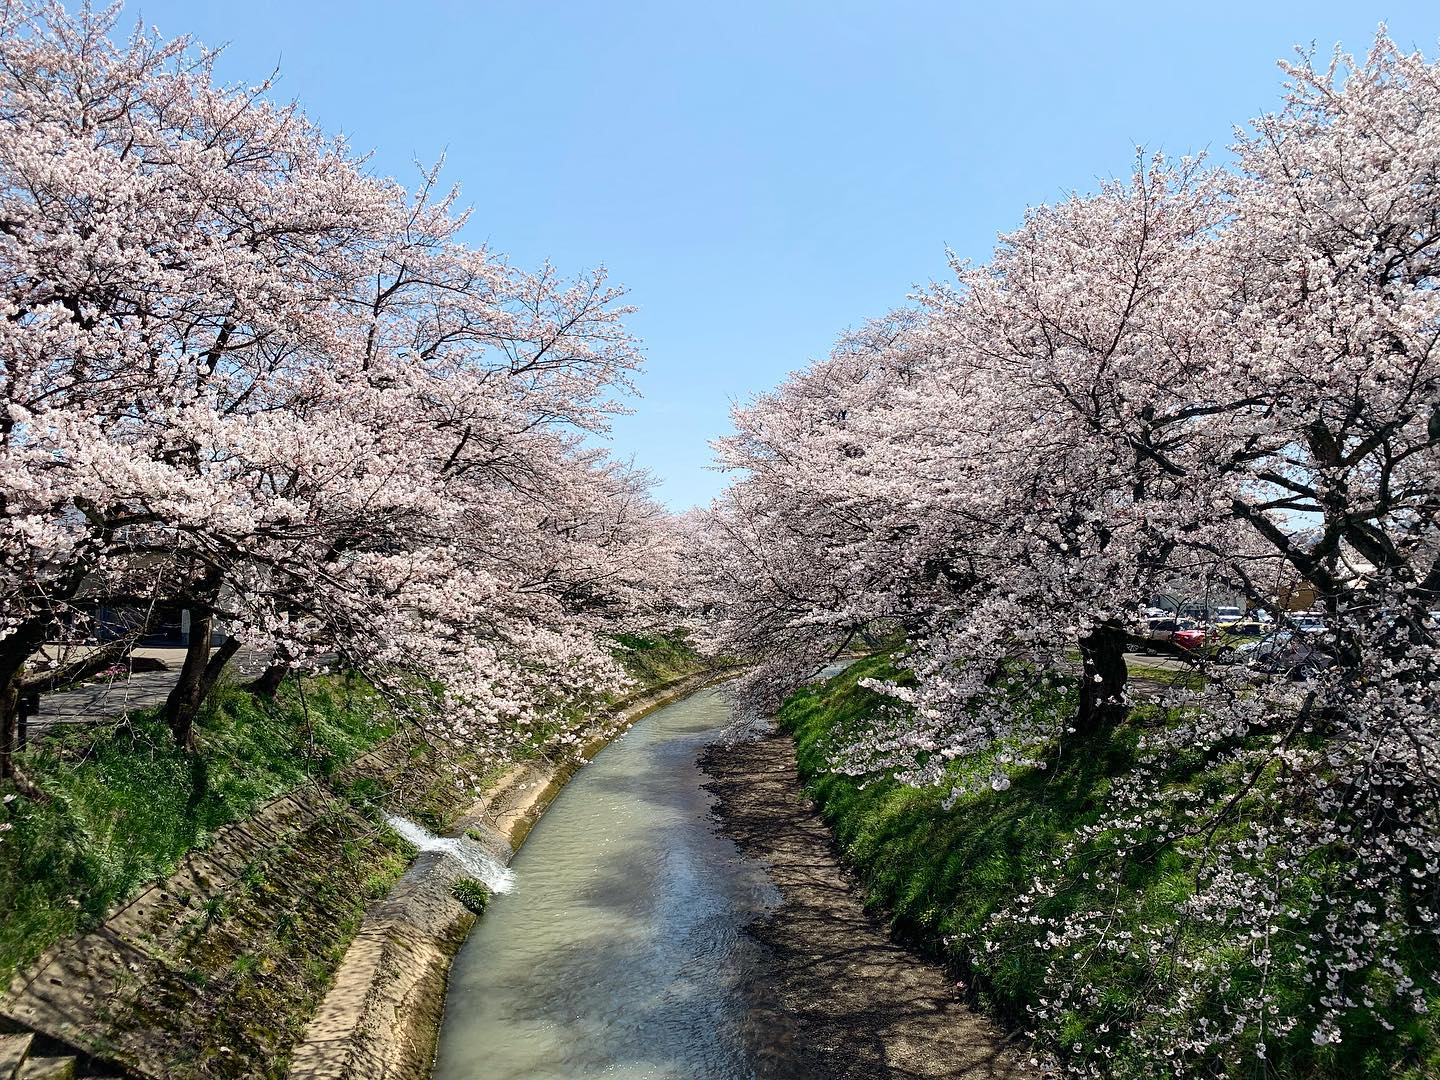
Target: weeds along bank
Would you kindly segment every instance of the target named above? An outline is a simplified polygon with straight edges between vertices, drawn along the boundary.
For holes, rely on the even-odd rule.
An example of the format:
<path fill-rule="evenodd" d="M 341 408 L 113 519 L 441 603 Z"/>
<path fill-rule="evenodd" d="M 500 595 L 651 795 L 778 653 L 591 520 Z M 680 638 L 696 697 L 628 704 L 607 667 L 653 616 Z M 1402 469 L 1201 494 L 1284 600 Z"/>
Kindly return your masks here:
<path fill-rule="evenodd" d="M 0 1015 L 94 1055 L 153 1076 L 284 1076 L 292 1052 L 372 903 L 385 896 L 415 858 L 416 849 L 383 824 L 384 813 L 400 814 L 443 834 L 513 760 L 541 760 L 534 750 L 502 763 L 487 761 L 397 718 L 379 695 L 359 678 L 336 676 L 286 683 L 271 703 L 227 686 L 206 706 L 197 723 L 198 753 L 178 749 L 162 719 L 147 716 L 44 738 L 27 752 L 25 765 L 48 799 L 10 798 L 0 814 L 0 974 L 10 985 Z M 700 658 L 681 641 L 632 638 L 618 651 L 643 689 L 700 669 Z M 553 722 L 584 728 L 611 703 L 597 701 L 590 715 Z"/>
<path fill-rule="evenodd" d="M 845 775 L 832 769 L 832 755 L 877 725 L 884 710 L 898 707 L 894 699 L 864 688 L 861 679 L 904 677 L 889 656 L 863 660 L 830 682 L 791 696 L 779 714 L 780 724 L 796 738 L 801 775 L 867 890 L 867 902 L 890 913 L 897 933 L 946 958 L 986 1008 L 1018 1027 L 1037 1032 L 1048 1051 L 1074 1062 L 1099 1059 L 1117 1076 L 1211 1075 L 1235 1077 L 1433 1077 L 1440 1071 L 1440 1044 L 1433 1009 L 1427 1016 L 1386 998 L 1379 979 L 1370 984 L 1377 1015 L 1351 1014 L 1339 1044 L 1318 1047 L 1304 1023 L 1287 1027 L 1321 1007 L 1328 988 L 1306 980 L 1300 954 L 1316 928 L 1280 916 L 1244 950 L 1187 913 L 1197 876 L 1208 872 L 1202 852 L 1215 836 L 1156 828 L 1144 851 L 1122 846 L 1109 831 L 1094 831 L 1125 786 L 1142 768 L 1157 768 L 1160 788 L 1201 793 L 1234 792 L 1238 813 L 1222 826 L 1238 837 L 1271 815 L 1296 812 L 1274 801 L 1273 779 L 1262 776 L 1249 791 L 1237 787 L 1238 768 L 1222 754 L 1181 755 L 1156 764 L 1143 754 L 1144 737 L 1176 719 L 1158 706 L 1141 706 L 1119 727 L 1048 754 L 1040 767 L 1014 771 L 1004 791 L 986 784 L 946 805 L 954 782 L 991 773 L 993 754 L 956 758 L 945 767 L 946 784 L 924 789 Z M 1149 1057 L 1143 1047 L 1168 1040 L 1178 1048 L 1191 1033 L 1220 1024 L 1233 1000 L 1259 993 L 1271 1002 L 1265 1057 L 1233 1054 L 1182 1063 Z M 1036 719 L 1073 713 L 1074 689 L 1064 685 L 1048 697 L 1017 698 L 1013 707 L 1035 711 Z M 1298 901 L 1325 885 L 1323 864 L 1275 885 Z M 1396 980 L 1426 981 L 1436 962 L 1433 950 L 1417 945 Z M 1105 929 L 1080 948 L 1051 932 L 1078 919 Z M 1086 987 L 1057 1005 L 1060 986 Z"/>

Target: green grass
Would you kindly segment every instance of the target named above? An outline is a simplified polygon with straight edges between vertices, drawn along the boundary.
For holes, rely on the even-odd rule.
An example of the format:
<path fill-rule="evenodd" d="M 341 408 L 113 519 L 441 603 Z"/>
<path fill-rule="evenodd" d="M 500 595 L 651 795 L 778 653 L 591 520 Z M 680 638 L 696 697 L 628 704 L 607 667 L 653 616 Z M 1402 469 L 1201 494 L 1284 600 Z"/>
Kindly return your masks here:
<path fill-rule="evenodd" d="M 662 635 L 642 636 L 625 634 L 616 636 L 616 655 L 628 674 L 643 688 L 657 686 L 694 673 L 705 667 L 705 661 L 680 631 Z"/>
<path fill-rule="evenodd" d="M 1199 672 L 1183 668 L 1179 669 L 1129 660 L 1127 664 L 1127 670 L 1130 677 L 1188 689 L 1203 689 L 1207 682 L 1206 678 Z"/>
<path fill-rule="evenodd" d="M 193 756 L 178 750 L 165 726 L 148 714 L 100 727 L 75 728 L 42 738 L 22 756 L 22 765 L 50 798 L 44 803 L 13 797 L 0 810 L 0 980 L 58 940 L 97 925 L 109 909 L 151 881 L 167 876 L 184 856 L 220 828 L 247 816 L 260 804 L 309 779 L 324 779 L 393 732 L 392 722 L 377 695 L 358 679 L 307 679 L 303 691 L 288 683 L 273 702 L 260 701 L 238 687 L 218 687 L 196 724 L 201 753 Z"/>
<path fill-rule="evenodd" d="M 805 689 L 786 702 L 779 720 L 796 741 L 801 776 L 864 885 L 869 906 L 889 913 L 896 933 L 949 963 L 976 993 L 979 1004 L 1019 1029 L 1036 1026 L 1028 1011 L 1040 998 L 1048 964 L 1063 964 L 1092 993 L 1048 1025 L 1049 1045 L 1057 1049 L 1106 1045 L 1115 1050 L 1115 1075 L 1147 1075 L 1129 1036 L 1153 1020 L 1149 1008 L 1171 992 L 1150 961 L 1098 949 L 1072 962 L 1040 948 L 1032 928 L 990 921 L 1037 877 L 1056 879 L 1051 863 L 1078 831 L 1098 821 L 1113 783 L 1138 766 L 1140 733 L 1172 719 L 1154 706 L 1140 707 L 1120 729 L 1050 754 L 1046 769 L 1015 772 L 1010 789 L 965 795 L 946 809 L 946 791 L 909 789 L 883 776 L 862 780 L 832 772 L 833 753 L 893 703 L 857 684 L 863 677 L 904 678 L 887 656 L 860 661 L 826 685 Z M 1256 974 L 1246 954 L 1228 955 L 1229 942 L 1205 939 L 1180 923 L 1177 908 L 1192 892 L 1195 859 L 1203 839 L 1156 842 L 1145 857 L 1123 854 L 1117 838 L 1101 832 L 1066 865 L 1055 894 L 1038 909 L 1051 917 L 1096 911 L 1114 912 L 1111 933 L 1141 933 L 1145 925 L 1179 937 L 1186 949 L 1206 951 L 1230 979 L 1197 1006 L 1193 1021 L 1219 1016 L 1227 996 L 1251 990 Z M 1394 1031 L 1355 1015 L 1339 1049 L 1316 1050 L 1304 1025 L 1287 1040 L 1270 1039 L 1268 1067 L 1254 1058 L 1206 1063 L 1204 1075 L 1335 1078 L 1440 1076 L 1440 1047 L 1432 1021 L 1399 1008 L 1388 1016 Z M 1197 752 L 1165 761 L 1161 782 L 1222 800 L 1237 788 L 1238 772 Z M 1299 969 L 1276 944 L 1279 1007 L 1302 1013 L 1315 1002 L 1315 989 L 1282 977 Z M 1240 806 L 1232 831 L 1277 810 L 1263 781 Z M 1018 702 L 1015 707 L 1054 711 L 1073 708 L 1073 692 L 1059 691 L 1047 699 Z M 1434 975 L 1434 949 L 1412 956 L 1413 972 Z M 1119 874 L 1120 897 L 1100 886 L 1100 867 Z M 1315 887 L 1325 870 L 1318 866 L 1314 877 L 1290 883 L 1296 897 Z M 951 776 L 975 774 L 982 762 L 962 759 L 953 763 Z"/>
<path fill-rule="evenodd" d="M 469 878 L 460 878 L 452 885 L 452 894 L 461 904 L 477 917 L 483 915 L 492 896 L 491 891 L 480 881 Z"/>

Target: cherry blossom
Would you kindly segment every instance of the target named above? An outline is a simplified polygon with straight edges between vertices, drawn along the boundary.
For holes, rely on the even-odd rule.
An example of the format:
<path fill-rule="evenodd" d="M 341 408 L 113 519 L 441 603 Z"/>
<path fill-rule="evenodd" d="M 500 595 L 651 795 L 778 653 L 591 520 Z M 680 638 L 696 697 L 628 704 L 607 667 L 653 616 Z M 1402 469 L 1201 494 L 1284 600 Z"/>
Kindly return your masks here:
<path fill-rule="evenodd" d="M 398 696 L 439 685 L 448 730 L 496 747 L 522 736 L 541 711 L 621 683 L 604 636 L 646 614 L 675 558 L 670 523 L 648 495 L 649 479 L 592 447 L 641 361 L 621 293 L 600 270 L 569 279 L 547 265 L 531 273 L 461 239 L 468 215 L 431 170 L 410 190 L 370 172 L 366 159 L 315 128 L 296 107 L 273 104 L 269 85 L 230 88 L 215 82 L 212 53 L 139 30 L 120 45 L 111 39 L 119 8 L 70 16 L 53 3 L 8 4 L 0 15 L 0 243 L 6 285 L 0 347 L 5 360 L 0 439 L 0 688 L 0 765 L 11 774 L 15 696 L 35 649 L 62 625 L 85 627 L 99 604 L 145 612 L 167 603 L 192 611 L 192 645 L 165 713 L 180 740 L 190 742 L 193 718 L 224 663 L 242 645 L 273 658 L 261 691 L 287 673 L 337 663 L 362 670 Z"/>
<path fill-rule="evenodd" d="M 993 921 L 990 948 L 1022 937 L 1051 955 L 1036 1032 L 1078 1074 L 1195 1075 L 1293 1039 L 1340 1043 L 1390 1009 L 1425 1011 L 1436 977 L 1413 959 L 1434 949 L 1440 826 L 1437 619 L 1440 602 L 1440 324 L 1433 253 L 1440 216 L 1440 67 L 1397 50 L 1382 33 L 1367 58 L 1289 64 L 1286 106 L 1240 133 L 1234 170 L 1139 155 L 1132 176 L 1029 212 L 983 267 L 954 263 L 954 275 L 735 412 L 736 434 L 717 446 L 734 479 L 691 546 L 718 647 L 759 657 L 746 699 L 763 711 L 863 634 L 903 634 L 907 678 L 875 686 L 893 698 L 834 760 L 836 770 L 1004 797 L 1015 775 L 1124 722 L 1135 701 L 1123 655 L 1154 595 L 1236 596 L 1287 625 L 1286 599 L 1304 583 L 1327 626 L 1304 659 L 1270 672 L 1190 657 L 1204 681 L 1166 692 L 1168 723 L 1143 727 L 1137 767 L 1115 780 L 1101 820 L 1056 854 L 1050 870 Z M 1102 954 L 1135 965 L 1146 994 L 1135 1017 L 1073 1046 L 1057 1041 L 1066 1016 L 1099 1001 L 1086 965 Z M 1128 911 L 1126 936 L 1112 934 L 1117 909 L 1136 901 L 1125 868 L 1159 853 L 1190 862 L 1192 885 L 1175 918 Z M 1072 917 L 1046 914 L 1079 867 L 1112 906 Z M 1177 785 L 1171 772 L 1182 760 L 1230 778 L 1222 789 Z M 1072 710 L 1024 707 L 1063 684 L 1077 686 Z"/>

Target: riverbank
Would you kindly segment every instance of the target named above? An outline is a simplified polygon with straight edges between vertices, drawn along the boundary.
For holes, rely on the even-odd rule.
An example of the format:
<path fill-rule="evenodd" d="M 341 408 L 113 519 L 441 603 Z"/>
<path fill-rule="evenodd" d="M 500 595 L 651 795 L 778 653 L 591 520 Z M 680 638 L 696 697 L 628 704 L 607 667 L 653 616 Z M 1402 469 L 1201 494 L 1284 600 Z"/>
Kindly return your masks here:
<path fill-rule="evenodd" d="M 274 1076 L 323 993 L 334 966 L 358 926 L 367 903 L 386 892 L 413 856 L 413 849 L 378 823 L 363 792 L 383 790 L 403 775 L 409 784 L 391 798 L 414 813 L 440 804 L 451 759 L 409 729 L 396 734 L 323 782 L 303 784 L 255 808 L 180 855 L 178 867 L 114 908 L 92 928 L 58 942 L 16 972 L 0 1004 L 0 1016 L 85 1053 L 110 1072 L 154 1078 Z M 163 806 L 168 796 L 162 788 L 154 797 Z"/>
<path fill-rule="evenodd" d="M 778 712 L 779 727 L 795 745 L 799 776 L 857 882 L 857 893 L 898 939 L 912 944 L 963 981 L 974 1004 L 1009 1029 L 1034 1032 L 1036 1055 L 1064 1066 L 1104 1057 L 1106 1076 L 1153 1076 L 1154 1062 L 1182 1044 L 1186 1031 L 1232 1030 L 1235 1004 L 1263 978 L 1274 991 L 1267 1055 L 1213 1054 L 1201 1069 L 1188 1061 L 1180 1072 L 1231 1077 L 1418 1080 L 1438 1075 L 1433 1004 L 1428 1015 L 1375 993 L 1389 1020 L 1367 1025 L 1363 1017 L 1346 1018 L 1361 1030 L 1336 1046 L 1317 1046 L 1309 1032 L 1323 989 L 1307 978 L 1295 923 L 1275 934 L 1273 954 L 1230 949 L 1225 934 L 1192 917 L 1188 905 L 1213 836 L 1234 840 L 1282 809 L 1269 774 L 1258 775 L 1247 789 L 1227 759 L 1185 753 L 1149 756 L 1144 742 L 1185 717 L 1157 703 L 1137 703 L 1115 728 L 1059 742 L 1045 753 L 1038 768 L 1010 767 L 1007 784 L 986 783 L 995 765 L 986 753 L 950 761 L 948 779 L 970 785 L 952 799 L 949 783 L 916 790 L 883 776 L 855 777 L 833 769 L 836 752 L 873 730 L 896 701 L 860 684 L 868 678 L 906 680 L 892 656 L 861 660 L 836 679 L 795 693 Z M 1214 833 L 1178 823 L 1153 833 L 1152 850 L 1140 859 L 1116 841 L 1116 831 L 1097 827 L 1138 776 L 1158 790 L 1213 800 L 1238 799 L 1240 818 Z M 1073 687 L 1062 683 L 1017 693 L 1010 705 L 1061 731 L 1076 705 Z M 1317 880 L 1300 873 L 1280 880 L 1281 896 L 1303 896 Z M 1095 926 L 1098 938 L 1057 944 L 1057 927 Z M 1402 956 L 1417 981 L 1435 970 L 1430 953 Z"/>
<path fill-rule="evenodd" d="M 50 797 L 46 802 L 12 798 L 0 805 L 0 970 L 10 987 L 0 999 L 0 1032 L 38 1032 L 57 1053 L 81 1053 L 81 1072 L 157 1077 L 284 1077 L 294 1049 L 372 906 L 388 894 L 416 860 L 416 848 L 382 823 L 391 812 L 444 832 L 474 808 L 476 788 L 512 801 L 521 821 L 550 783 L 516 783 L 549 767 L 540 756 L 497 770 L 421 726 L 397 720 L 363 680 L 339 676 L 285 685 L 272 703 L 232 686 L 219 691 L 196 727 L 201 751 L 192 755 L 176 748 L 163 724 L 145 714 L 48 734 L 27 752 L 27 768 Z M 642 686 L 703 665 L 691 650 L 670 640 L 637 641 L 624 653 Z M 563 719 L 586 739 L 606 729 L 613 706 L 599 703 L 593 712 Z"/>
<path fill-rule="evenodd" d="M 1018 1047 L 991 1022 L 968 1007 L 955 980 L 940 967 L 892 940 L 883 921 L 865 909 L 863 888 L 841 862 L 828 827 L 800 789 L 794 745 L 788 734 L 778 733 L 734 745 L 715 745 L 702 756 L 722 830 L 748 854 L 761 859 L 784 901 L 749 929 L 769 952 L 767 977 L 784 1010 L 794 1019 L 794 1044 L 785 1051 L 801 1075 L 830 1080 L 879 1080 L 891 1078 L 1005 1078 L 1031 1076 Z"/>

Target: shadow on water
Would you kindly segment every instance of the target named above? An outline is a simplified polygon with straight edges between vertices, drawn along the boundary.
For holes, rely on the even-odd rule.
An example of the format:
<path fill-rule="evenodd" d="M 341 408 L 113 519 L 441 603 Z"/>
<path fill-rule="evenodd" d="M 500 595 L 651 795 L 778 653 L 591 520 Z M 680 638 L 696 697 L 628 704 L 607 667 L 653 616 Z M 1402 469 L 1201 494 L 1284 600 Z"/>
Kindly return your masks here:
<path fill-rule="evenodd" d="M 609 1077 L 731 1078 L 804 1075 L 787 1060 L 795 1035 L 767 980 L 768 950 L 745 929 L 780 901 L 762 866 L 716 832 L 696 755 L 731 721 L 728 701 L 722 692 L 705 691 L 650 715 L 581 770 L 550 807 L 515 860 L 514 892 L 496 897 L 457 959 L 452 974 L 435 1075 L 438 1080 Z"/>

